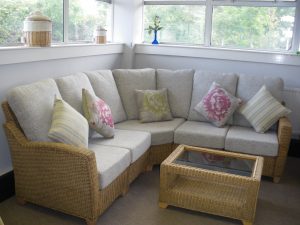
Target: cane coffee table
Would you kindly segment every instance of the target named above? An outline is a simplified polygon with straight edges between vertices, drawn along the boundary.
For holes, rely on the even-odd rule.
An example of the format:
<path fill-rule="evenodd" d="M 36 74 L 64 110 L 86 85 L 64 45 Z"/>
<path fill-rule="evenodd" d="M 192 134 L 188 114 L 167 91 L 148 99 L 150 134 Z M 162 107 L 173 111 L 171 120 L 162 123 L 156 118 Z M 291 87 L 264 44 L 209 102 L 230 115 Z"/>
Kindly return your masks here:
<path fill-rule="evenodd" d="M 160 183 L 159 206 L 164 209 L 169 205 L 203 212 L 241 220 L 244 225 L 251 225 L 254 221 L 263 163 L 263 157 L 235 153 L 181 145 L 161 164 L 160 175 Z"/>

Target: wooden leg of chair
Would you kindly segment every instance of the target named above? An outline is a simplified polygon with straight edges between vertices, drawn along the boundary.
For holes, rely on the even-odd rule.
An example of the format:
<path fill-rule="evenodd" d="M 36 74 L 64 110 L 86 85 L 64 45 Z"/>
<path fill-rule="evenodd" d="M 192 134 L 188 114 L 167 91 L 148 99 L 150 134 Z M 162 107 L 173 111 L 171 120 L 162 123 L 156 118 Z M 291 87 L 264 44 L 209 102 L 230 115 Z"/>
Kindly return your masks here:
<path fill-rule="evenodd" d="M 129 189 L 129 187 L 127 187 L 123 189 L 121 196 L 123 197 L 128 193 Z"/>
<path fill-rule="evenodd" d="M 24 199 L 17 197 L 16 200 L 19 205 L 25 205 L 26 203 L 26 201 Z"/>
<path fill-rule="evenodd" d="M 97 219 L 86 219 L 86 224 L 89 225 L 96 225 L 97 221 Z"/>
<path fill-rule="evenodd" d="M 242 221 L 243 223 L 243 225 L 253 225 L 253 223 L 249 221 Z"/>
<path fill-rule="evenodd" d="M 159 202 L 159 207 L 164 209 L 168 207 L 168 204 L 163 202 Z"/>
<path fill-rule="evenodd" d="M 147 165 L 146 168 L 147 173 L 148 172 L 152 171 L 153 167 L 153 165 Z"/>
<path fill-rule="evenodd" d="M 274 183 L 279 183 L 280 181 L 280 177 L 274 177 L 273 180 Z"/>

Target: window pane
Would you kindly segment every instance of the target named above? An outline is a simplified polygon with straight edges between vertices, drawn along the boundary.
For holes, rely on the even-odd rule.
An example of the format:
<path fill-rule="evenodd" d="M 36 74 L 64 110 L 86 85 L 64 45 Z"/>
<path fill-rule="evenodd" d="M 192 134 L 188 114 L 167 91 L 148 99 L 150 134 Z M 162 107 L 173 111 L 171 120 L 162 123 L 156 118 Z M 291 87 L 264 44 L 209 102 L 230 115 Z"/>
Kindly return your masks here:
<path fill-rule="evenodd" d="M 215 46 L 245 48 L 255 49 L 278 50 L 289 50 L 291 46 L 295 13 L 295 8 L 291 7 L 255 7 L 233 6 L 219 6 L 214 7 L 213 18 L 212 45 Z"/>
<path fill-rule="evenodd" d="M 149 26 L 153 24 L 153 19 L 156 15 L 160 17 L 161 21 L 160 25 L 164 28 L 158 32 L 158 42 L 181 43 L 186 43 L 203 44 L 204 40 L 205 11 L 205 6 L 197 5 L 146 5 L 144 12 L 144 28 L 148 28 Z M 144 34 L 144 38 L 145 42 L 152 42 L 154 33 L 150 34 L 145 29 Z"/>
<path fill-rule="evenodd" d="M 23 24 L 24 19 L 33 11 L 41 11 L 45 15 L 51 18 L 52 22 L 53 30 L 52 36 L 53 42 L 63 42 L 63 0 L 6 0 L 1 0 L 0 13 L 0 46 L 5 46 L 21 44 L 20 41 L 20 37 L 22 36 Z"/>
<path fill-rule="evenodd" d="M 110 34 L 111 24 L 111 4 L 95 0 L 70 0 L 69 3 L 70 10 L 69 13 L 69 40 L 72 41 L 89 41 L 89 42 L 93 41 L 93 35 L 95 28 L 99 25 L 104 27 L 108 30 L 107 34 Z M 109 41 L 110 36 L 106 37 Z"/>

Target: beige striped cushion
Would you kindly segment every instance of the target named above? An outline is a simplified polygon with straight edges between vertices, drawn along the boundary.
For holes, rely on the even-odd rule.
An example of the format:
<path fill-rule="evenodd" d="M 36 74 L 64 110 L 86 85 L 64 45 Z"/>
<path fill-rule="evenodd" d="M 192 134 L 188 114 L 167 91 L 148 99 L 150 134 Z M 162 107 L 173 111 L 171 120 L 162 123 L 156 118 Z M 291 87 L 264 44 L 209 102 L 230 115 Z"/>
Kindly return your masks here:
<path fill-rule="evenodd" d="M 262 88 L 246 103 L 240 107 L 239 112 L 247 119 L 257 132 L 262 133 L 266 132 L 269 128 L 277 122 L 281 117 L 285 116 L 291 112 L 290 110 L 285 107 L 278 101 L 274 98 L 266 88 L 266 86 L 262 86 Z"/>
<path fill-rule="evenodd" d="M 55 99 L 54 107 L 51 127 L 48 134 L 48 137 L 55 141 L 64 143 L 72 145 L 79 147 L 83 147 L 88 148 L 88 136 L 89 128 L 87 120 L 78 112 L 67 103 L 60 99 Z"/>

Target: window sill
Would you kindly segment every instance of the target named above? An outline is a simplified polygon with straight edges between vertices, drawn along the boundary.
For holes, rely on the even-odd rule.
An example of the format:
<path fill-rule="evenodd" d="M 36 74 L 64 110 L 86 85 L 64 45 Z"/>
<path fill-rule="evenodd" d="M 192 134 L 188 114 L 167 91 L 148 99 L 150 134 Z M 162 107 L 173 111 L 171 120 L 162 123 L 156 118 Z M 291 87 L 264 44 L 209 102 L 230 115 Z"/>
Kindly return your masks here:
<path fill-rule="evenodd" d="M 101 55 L 114 54 L 118 54 L 123 53 L 123 43 L 109 43 L 107 44 L 98 45 L 94 44 L 78 44 L 58 45 L 54 45 L 50 47 L 26 47 L 22 46 L 18 47 L 8 47 L 0 48 L 0 65 L 4 65 L 11 64 L 31 62 L 40 61 L 51 60 L 80 57 Z"/>
<path fill-rule="evenodd" d="M 138 54 L 161 55 L 167 56 L 182 57 L 205 58 L 223 60 L 250 62 L 262 63 L 275 64 L 287 65 L 300 66 L 300 56 L 286 53 L 272 52 L 246 50 L 228 49 L 222 48 L 204 47 L 194 46 L 172 45 L 162 44 L 156 45 L 146 44 L 135 44 L 135 53 Z"/>

